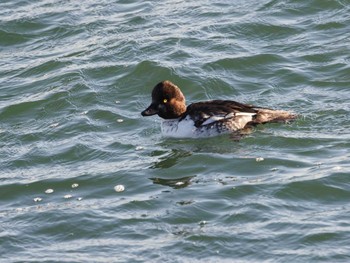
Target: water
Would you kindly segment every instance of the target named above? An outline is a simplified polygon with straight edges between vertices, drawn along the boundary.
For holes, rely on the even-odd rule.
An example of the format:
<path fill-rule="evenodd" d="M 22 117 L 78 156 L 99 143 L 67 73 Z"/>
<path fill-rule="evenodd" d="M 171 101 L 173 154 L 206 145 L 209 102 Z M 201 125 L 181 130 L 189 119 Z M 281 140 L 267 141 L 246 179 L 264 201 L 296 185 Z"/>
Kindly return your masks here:
<path fill-rule="evenodd" d="M 350 2 L 346 0 L 282 1 L 124 1 L 60 1 L 44 0 L 40 1 L 4 0 L 0 3 L 0 146 L 0 253 L 2 262 L 227 262 L 348 262 L 350 258 L 349 200 L 350 196 L 349 132 L 350 42 Z M 142 118 L 140 113 L 150 102 L 150 93 L 155 83 L 167 78 L 181 87 L 189 102 L 211 99 L 231 99 L 263 106 L 294 111 L 302 115 L 296 122 L 286 125 L 264 125 L 239 142 L 232 141 L 228 136 L 206 139 L 169 140 L 160 136 L 160 120 L 156 117 Z M 116 185 L 124 185 L 124 191 L 115 192 Z"/>

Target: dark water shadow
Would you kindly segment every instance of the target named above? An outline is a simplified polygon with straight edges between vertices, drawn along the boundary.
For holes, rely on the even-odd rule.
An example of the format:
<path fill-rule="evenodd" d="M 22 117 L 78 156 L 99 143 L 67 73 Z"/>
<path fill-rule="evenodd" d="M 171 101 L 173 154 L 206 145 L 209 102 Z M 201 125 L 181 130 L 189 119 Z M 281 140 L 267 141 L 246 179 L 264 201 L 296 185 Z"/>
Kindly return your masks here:
<path fill-rule="evenodd" d="M 153 181 L 154 184 L 160 184 L 158 185 L 168 186 L 175 189 L 179 189 L 184 188 L 190 185 L 191 183 L 191 179 L 196 177 L 195 174 L 194 176 L 190 176 L 186 177 L 169 179 L 162 178 L 156 177 L 152 178 L 148 178 Z"/>
<path fill-rule="evenodd" d="M 191 156 L 193 154 L 189 151 L 187 151 L 179 149 L 171 149 L 169 153 L 169 151 L 153 151 L 150 155 L 154 157 L 156 156 L 160 156 L 159 159 L 150 166 L 151 169 L 163 169 L 172 167 L 178 163 L 181 159 Z"/>

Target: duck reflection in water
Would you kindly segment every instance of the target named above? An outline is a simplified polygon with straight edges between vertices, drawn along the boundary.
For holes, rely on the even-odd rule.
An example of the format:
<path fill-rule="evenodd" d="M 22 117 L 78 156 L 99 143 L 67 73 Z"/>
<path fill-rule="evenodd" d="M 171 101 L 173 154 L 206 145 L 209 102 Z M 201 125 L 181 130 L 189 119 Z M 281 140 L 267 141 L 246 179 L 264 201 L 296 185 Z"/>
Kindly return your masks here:
<path fill-rule="evenodd" d="M 191 183 L 191 179 L 197 176 L 194 176 L 191 176 L 179 178 L 174 178 L 168 179 L 155 177 L 149 179 L 152 180 L 154 184 L 159 184 L 164 186 L 168 186 L 173 188 L 176 189 L 184 188 L 190 185 Z"/>
<path fill-rule="evenodd" d="M 155 156 L 164 155 L 159 157 L 159 158 L 150 168 L 154 169 L 165 168 L 169 168 L 175 165 L 183 158 L 191 156 L 192 154 L 191 152 L 177 149 L 173 149 L 169 152 L 160 151 L 156 151 L 152 152 L 151 156 Z"/>

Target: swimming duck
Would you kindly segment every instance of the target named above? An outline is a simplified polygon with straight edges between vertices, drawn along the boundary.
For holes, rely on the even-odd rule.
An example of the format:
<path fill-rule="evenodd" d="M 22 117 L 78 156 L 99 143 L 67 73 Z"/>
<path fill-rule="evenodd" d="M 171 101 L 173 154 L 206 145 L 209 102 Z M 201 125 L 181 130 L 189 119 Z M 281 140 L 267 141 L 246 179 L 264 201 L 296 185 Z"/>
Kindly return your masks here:
<path fill-rule="evenodd" d="M 222 134 L 231 134 L 235 136 L 239 136 L 245 134 L 247 129 L 260 124 L 279 122 L 287 122 L 296 119 L 297 115 L 287 111 L 264 108 L 229 100 L 215 100 L 193 103 L 188 106 L 185 103 L 185 98 L 179 87 L 167 80 L 159 83 L 153 88 L 152 95 L 152 101 L 149 107 L 141 112 L 142 116 L 150 116 L 156 114 L 163 119 L 161 126 L 162 134 L 167 137 L 184 138 L 210 137 Z"/>

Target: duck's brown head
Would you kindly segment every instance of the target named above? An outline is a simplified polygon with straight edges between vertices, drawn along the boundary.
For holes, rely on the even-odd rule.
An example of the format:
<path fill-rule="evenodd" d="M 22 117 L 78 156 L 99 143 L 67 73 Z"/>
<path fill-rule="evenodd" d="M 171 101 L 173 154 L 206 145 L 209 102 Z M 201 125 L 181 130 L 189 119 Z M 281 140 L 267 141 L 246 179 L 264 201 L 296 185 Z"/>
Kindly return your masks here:
<path fill-rule="evenodd" d="M 167 119 L 171 119 L 178 118 L 186 111 L 185 98 L 181 91 L 176 85 L 169 81 L 162 81 L 156 85 L 153 89 L 152 94 L 152 102 L 148 108 L 141 112 L 142 116 L 149 116 L 157 114 L 162 118 Z"/>

